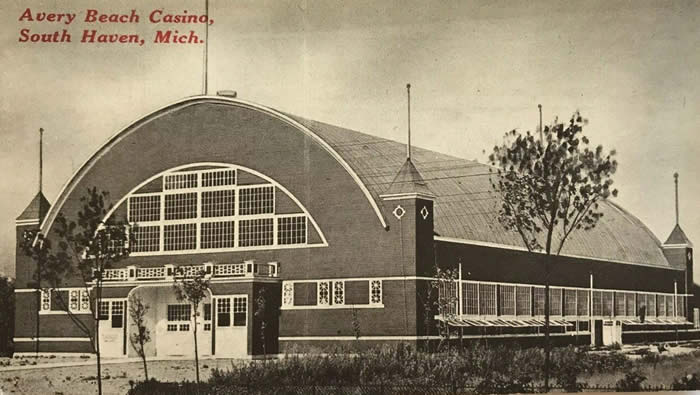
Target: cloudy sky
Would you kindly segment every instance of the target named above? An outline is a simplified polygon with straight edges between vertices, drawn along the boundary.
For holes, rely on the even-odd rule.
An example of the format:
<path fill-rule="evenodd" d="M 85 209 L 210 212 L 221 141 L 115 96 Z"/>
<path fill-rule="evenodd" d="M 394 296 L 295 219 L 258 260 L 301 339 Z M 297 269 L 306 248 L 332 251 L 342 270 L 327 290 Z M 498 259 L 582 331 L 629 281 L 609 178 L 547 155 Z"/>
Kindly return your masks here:
<path fill-rule="evenodd" d="M 412 83 L 414 144 L 464 158 L 485 160 L 484 153 L 509 129 L 533 130 L 537 122 L 537 103 L 543 104 L 545 123 L 557 116 L 565 118 L 578 109 L 590 122 L 586 132 L 592 141 L 618 150 L 620 166 L 615 178 L 620 194 L 616 201 L 644 221 L 663 242 L 674 225 L 673 171 L 680 172 L 681 224 L 690 238 L 700 244 L 699 114 L 700 78 L 700 3 L 692 1 L 655 2 L 479 1 L 268 1 L 210 0 L 209 90 L 235 89 L 242 98 L 306 117 L 401 141 L 405 139 L 405 83 Z M 202 93 L 202 44 L 153 44 L 156 31 L 169 29 L 205 35 L 203 25 L 150 23 L 147 16 L 154 10 L 177 14 L 204 12 L 204 1 L 61 1 L 5 0 L 0 7 L 1 28 L 0 107 L 0 167 L 4 172 L 0 209 L 0 272 L 14 273 L 14 221 L 38 190 L 38 128 L 45 128 L 44 193 L 51 202 L 74 171 L 113 133 L 149 112 L 180 98 Z M 139 34 L 145 45 L 79 43 L 84 29 L 105 33 Z M 128 14 L 133 9 L 141 17 L 138 24 L 87 23 L 84 19 L 89 7 L 105 14 Z M 33 34 L 66 30 L 72 36 L 72 43 L 20 43 L 22 28 Z M 78 14 L 72 23 L 18 20 L 28 7 L 35 18 L 39 12 Z"/>

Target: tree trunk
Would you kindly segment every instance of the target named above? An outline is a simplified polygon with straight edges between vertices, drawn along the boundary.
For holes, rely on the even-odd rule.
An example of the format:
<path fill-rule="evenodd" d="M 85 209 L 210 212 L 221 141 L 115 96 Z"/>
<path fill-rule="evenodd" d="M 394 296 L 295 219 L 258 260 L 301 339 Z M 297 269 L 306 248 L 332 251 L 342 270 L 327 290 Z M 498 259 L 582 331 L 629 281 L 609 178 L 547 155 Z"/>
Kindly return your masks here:
<path fill-rule="evenodd" d="M 40 343 L 39 336 L 40 338 L 40 313 L 42 300 L 41 299 L 41 257 L 37 261 L 37 302 L 36 323 L 36 327 L 35 334 L 36 332 L 35 353 L 35 357 L 38 358 L 39 349 Z"/>
<path fill-rule="evenodd" d="M 553 230 L 553 225 L 550 225 L 547 237 L 544 266 L 545 278 L 545 326 L 545 349 L 544 372 L 544 387 L 545 393 L 549 391 L 550 356 L 551 347 L 550 342 L 550 268 L 552 236 Z"/>
<path fill-rule="evenodd" d="M 193 316 L 194 318 L 194 335 L 195 357 L 196 377 L 197 389 L 199 386 L 200 377 L 199 374 L 198 351 L 197 332 L 197 309 L 198 305 L 195 306 L 195 311 Z"/>
<path fill-rule="evenodd" d="M 145 380 L 147 381 L 149 380 L 147 368 L 147 363 L 145 353 L 144 344 L 141 340 L 140 344 L 141 350 L 141 355 L 144 368 Z"/>

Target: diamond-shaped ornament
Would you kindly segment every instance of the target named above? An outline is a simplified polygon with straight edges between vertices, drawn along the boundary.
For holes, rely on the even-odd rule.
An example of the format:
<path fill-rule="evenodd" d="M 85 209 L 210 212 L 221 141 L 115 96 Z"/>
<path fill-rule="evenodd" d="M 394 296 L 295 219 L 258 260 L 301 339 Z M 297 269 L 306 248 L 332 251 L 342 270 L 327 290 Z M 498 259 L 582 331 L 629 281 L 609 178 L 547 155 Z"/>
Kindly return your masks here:
<path fill-rule="evenodd" d="M 398 219 L 400 219 L 405 215 L 406 211 L 401 205 L 398 205 L 392 212 L 394 216 Z"/>
<path fill-rule="evenodd" d="M 425 207 L 427 206 L 423 206 L 423 207 L 420 212 L 420 213 L 424 220 L 427 219 L 427 218 L 429 214 L 429 210 Z"/>

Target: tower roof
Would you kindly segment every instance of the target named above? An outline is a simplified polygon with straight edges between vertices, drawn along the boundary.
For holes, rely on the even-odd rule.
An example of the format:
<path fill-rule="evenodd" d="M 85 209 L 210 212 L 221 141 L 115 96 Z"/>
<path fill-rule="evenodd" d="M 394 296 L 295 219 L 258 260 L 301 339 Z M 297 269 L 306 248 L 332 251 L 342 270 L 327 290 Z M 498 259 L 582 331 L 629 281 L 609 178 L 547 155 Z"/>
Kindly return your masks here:
<path fill-rule="evenodd" d="M 426 197 L 434 198 L 434 194 L 427 185 L 423 177 L 413 163 L 408 157 L 402 166 L 387 189 L 381 196 L 412 195 L 420 195 Z"/>
<path fill-rule="evenodd" d="M 32 200 L 29 204 L 24 210 L 21 215 L 16 218 L 17 221 L 24 220 L 36 220 L 34 219 L 42 220 L 50 208 L 50 204 L 43 194 L 44 193 L 39 192 Z"/>
<path fill-rule="evenodd" d="M 687 245 L 688 247 L 692 247 L 692 242 L 688 238 L 682 229 L 679 224 L 676 224 L 674 228 L 668 238 L 664 244 L 667 245 Z"/>

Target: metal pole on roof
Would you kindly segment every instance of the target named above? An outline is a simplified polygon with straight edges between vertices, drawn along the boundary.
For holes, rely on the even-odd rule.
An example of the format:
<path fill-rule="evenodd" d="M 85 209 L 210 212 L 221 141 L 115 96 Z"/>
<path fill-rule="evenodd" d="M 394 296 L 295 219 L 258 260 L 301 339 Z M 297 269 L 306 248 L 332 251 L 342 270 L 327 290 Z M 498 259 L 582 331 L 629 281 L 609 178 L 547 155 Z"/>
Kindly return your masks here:
<path fill-rule="evenodd" d="M 40 194 L 42 192 L 43 184 L 43 132 L 44 132 L 43 128 L 40 128 L 39 131 L 40 135 L 39 154 L 39 187 L 38 189 Z"/>
<path fill-rule="evenodd" d="M 675 205 L 676 225 L 680 224 L 679 223 L 679 210 L 678 189 L 678 182 L 679 176 L 678 172 L 674 172 L 675 192 Z"/>
<path fill-rule="evenodd" d="M 411 160 L 411 130 L 410 123 L 411 119 L 410 114 L 410 88 L 411 86 L 409 82 L 406 86 L 407 90 L 408 108 L 408 132 L 407 153 L 407 160 Z"/>

